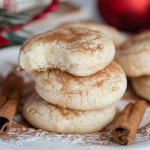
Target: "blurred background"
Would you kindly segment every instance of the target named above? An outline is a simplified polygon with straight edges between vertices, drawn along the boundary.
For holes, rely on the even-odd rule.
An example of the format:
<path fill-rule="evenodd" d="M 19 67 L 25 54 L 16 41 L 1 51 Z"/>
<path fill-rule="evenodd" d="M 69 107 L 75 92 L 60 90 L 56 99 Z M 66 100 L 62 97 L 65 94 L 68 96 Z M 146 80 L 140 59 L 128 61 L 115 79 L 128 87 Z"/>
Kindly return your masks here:
<path fill-rule="evenodd" d="M 150 27 L 150 0 L 0 0 L 0 48 L 12 45 L 22 44 L 26 39 L 34 35 L 48 31 L 68 22 L 73 22 L 84 21 L 93 22 L 110 25 L 114 27 L 123 33 L 132 34 L 142 32 L 148 30 Z"/>

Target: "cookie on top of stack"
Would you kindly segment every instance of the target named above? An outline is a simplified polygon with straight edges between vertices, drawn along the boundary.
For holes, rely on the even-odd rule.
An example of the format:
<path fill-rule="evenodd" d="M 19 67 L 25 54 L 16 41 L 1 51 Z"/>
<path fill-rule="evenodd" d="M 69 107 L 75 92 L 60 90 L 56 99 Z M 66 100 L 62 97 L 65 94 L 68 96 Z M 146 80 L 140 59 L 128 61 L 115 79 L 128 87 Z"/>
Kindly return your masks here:
<path fill-rule="evenodd" d="M 113 61 L 115 50 L 113 42 L 105 35 L 99 31 L 94 31 L 87 29 L 75 27 L 61 27 L 33 37 L 25 41 L 20 50 L 18 70 L 32 72 L 31 74 L 35 82 L 36 93 L 28 99 L 23 108 L 23 116 L 29 123 L 35 127 L 50 131 L 62 133 L 78 133 L 82 134 L 100 131 L 113 120 L 116 112 L 114 104 L 121 98 L 125 91 L 126 87 L 126 79 L 125 74 L 119 65 Z"/>
<path fill-rule="evenodd" d="M 132 37 L 124 43 L 117 49 L 115 59 L 116 62 L 119 63 L 125 72 L 127 76 L 131 78 L 131 81 L 134 89 L 137 94 L 147 100 L 150 101 L 150 31 L 146 31 L 148 32 L 141 33 Z"/>
<path fill-rule="evenodd" d="M 106 35 L 111 39 L 115 46 L 116 47 L 117 47 L 123 43 L 126 38 L 126 36 L 118 31 L 115 27 L 109 25 L 97 23 L 89 22 L 70 22 L 62 24 L 58 27 L 78 27 L 85 28 L 87 29 L 100 31 Z"/>

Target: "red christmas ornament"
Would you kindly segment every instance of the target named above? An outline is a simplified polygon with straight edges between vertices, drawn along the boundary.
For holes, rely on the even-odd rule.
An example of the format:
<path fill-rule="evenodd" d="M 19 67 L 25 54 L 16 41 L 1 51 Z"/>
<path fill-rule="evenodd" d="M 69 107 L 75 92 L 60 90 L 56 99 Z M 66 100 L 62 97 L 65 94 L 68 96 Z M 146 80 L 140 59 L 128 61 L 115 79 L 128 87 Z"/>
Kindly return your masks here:
<path fill-rule="evenodd" d="M 150 29 L 150 0 L 98 0 L 98 6 L 101 14 L 104 20 L 109 24 L 113 26 L 114 26 L 120 30 L 126 31 L 135 32 L 148 28 Z"/>

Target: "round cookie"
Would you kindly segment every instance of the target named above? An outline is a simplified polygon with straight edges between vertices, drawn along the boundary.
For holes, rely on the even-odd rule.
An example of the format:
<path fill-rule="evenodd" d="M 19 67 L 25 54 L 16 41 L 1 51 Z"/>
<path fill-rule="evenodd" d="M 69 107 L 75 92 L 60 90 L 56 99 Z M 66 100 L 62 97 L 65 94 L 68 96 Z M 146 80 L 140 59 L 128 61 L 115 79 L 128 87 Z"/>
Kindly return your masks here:
<path fill-rule="evenodd" d="M 71 22 L 63 24 L 59 27 L 80 27 L 88 29 L 93 30 L 101 31 L 102 32 L 110 38 L 113 42 L 116 47 L 117 47 L 124 41 L 124 37 L 117 29 L 113 27 L 108 25 L 89 22 Z"/>
<path fill-rule="evenodd" d="M 112 61 L 109 65 L 102 70 L 90 76 L 81 77 L 77 76 L 74 76 L 65 72 L 63 72 L 59 70 L 53 70 L 45 72 L 39 72 L 31 73 L 32 77 L 35 81 L 35 88 L 38 94 L 45 100 L 53 104 L 63 108 L 66 108 L 78 110 L 90 110 L 101 109 L 109 106 L 117 102 L 123 95 L 126 89 L 127 83 L 125 74 L 121 68 L 117 63 L 113 62 Z"/>
<path fill-rule="evenodd" d="M 60 69 L 61 71 L 65 71 L 77 76 L 87 76 L 95 73 L 100 70 L 104 68 L 113 60 L 115 52 L 115 48 L 113 42 L 105 35 L 99 31 L 94 31 L 87 29 L 75 27 L 65 28 L 58 28 L 39 35 L 33 37 L 24 42 L 24 43 L 20 50 L 19 61 L 19 66 L 18 70 L 21 71 L 25 70 L 31 72 L 41 71 L 45 71 L 53 69 Z"/>
<path fill-rule="evenodd" d="M 115 115 L 116 111 L 114 105 L 108 107 L 101 110 L 89 111 L 78 111 L 66 109 L 62 109 L 49 103 L 45 101 L 40 97 L 36 94 L 34 94 L 28 99 L 23 108 L 23 117 L 32 125 L 36 128 L 39 128 L 48 131 L 62 133 L 71 134 L 75 133 L 76 134 L 83 134 L 101 131 L 104 127 L 108 125 L 113 119 Z"/>
<path fill-rule="evenodd" d="M 142 76 L 144 77 L 132 78 L 131 77 L 131 81 L 134 89 L 137 94 L 141 97 L 142 97 L 147 100 L 150 101 L 150 76 Z"/>
<path fill-rule="evenodd" d="M 115 61 L 120 64 L 122 68 L 125 72 L 128 77 L 137 77 L 146 75 L 150 75 L 150 30 L 149 32 L 143 33 L 138 35 L 131 38 L 126 42 L 119 47 L 116 52 Z"/>

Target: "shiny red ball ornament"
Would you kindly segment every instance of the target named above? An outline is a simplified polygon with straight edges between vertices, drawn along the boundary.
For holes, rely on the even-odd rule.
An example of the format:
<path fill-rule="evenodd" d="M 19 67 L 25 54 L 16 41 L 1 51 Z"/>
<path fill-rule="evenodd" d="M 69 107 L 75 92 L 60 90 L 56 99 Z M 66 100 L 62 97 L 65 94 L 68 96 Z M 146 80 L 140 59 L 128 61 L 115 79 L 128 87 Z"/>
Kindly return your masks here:
<path fill-rule="evenodd" d="M 104 20 L 109 24 L 113 26 L 114 26 L 120 30 L 132 32 L 137 32 L 141 30 L 148 29 L 150 29 L 150 0 L 98 0 L 98 6 L 101 14 Z"/>

